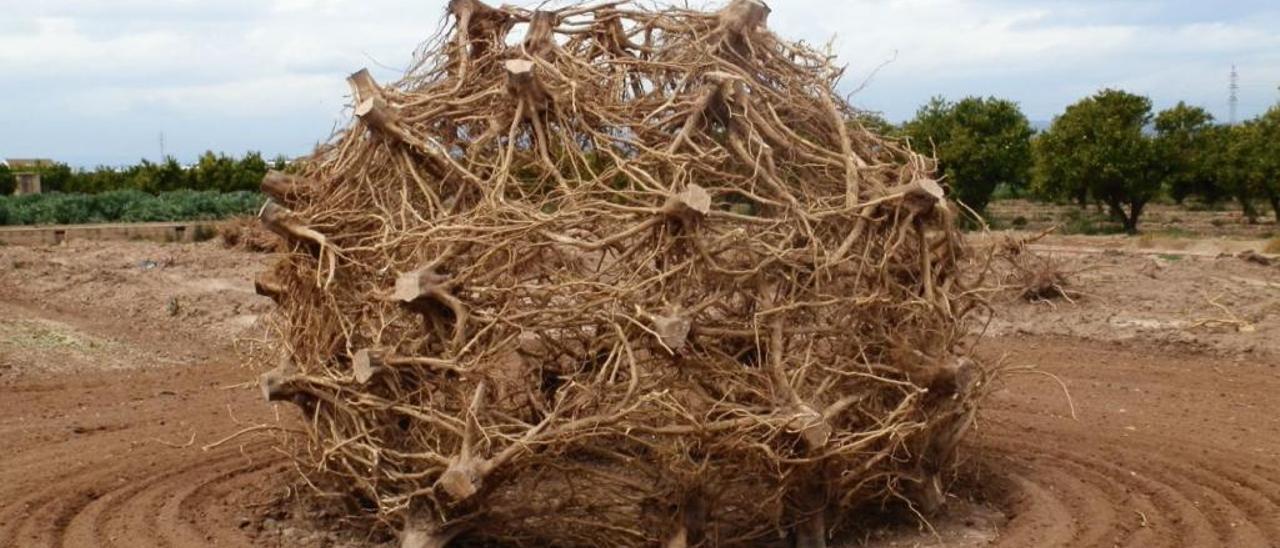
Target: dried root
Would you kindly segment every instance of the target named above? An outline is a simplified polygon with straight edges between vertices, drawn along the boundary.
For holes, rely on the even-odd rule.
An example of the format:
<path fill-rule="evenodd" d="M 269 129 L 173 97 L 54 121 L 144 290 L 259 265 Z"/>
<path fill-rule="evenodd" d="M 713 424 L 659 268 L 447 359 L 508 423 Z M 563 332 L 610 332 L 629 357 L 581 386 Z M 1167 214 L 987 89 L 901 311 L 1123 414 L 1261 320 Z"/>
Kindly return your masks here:
<path fill-rule="evenodd" d="M 993 252 L 1003 267 L 1004 279 L 999 285 L 1017 294 L 1019 298 L 1031 302 L 1048 302 L 1058 299 L 1073 300 L 1084 295 L 1070 288 L 1071 278 L 1079 272 L 1068 270 L 1063 262 L 1049 256 L 1037 253 L 1028 246 L 1049 234 L 1054 229 L 1050 229 L 1030 237 L 1006 236 L 998 242 Z"/>
<path fill-rule="evenodd" d="M 970 313 L 983 302 L 961 274 L 967 252 L 929 160 L 861 128 L 835 88 L 840 73 L 827 54 L 780 39 L 767 29 L 768 7 L 755 0 L 734 0 L 718 12 L 643 9 L 620 2 L 537 11 L 452 0 L 450 32 L 424 47 L 417 65 L 403 81 L 381 87 L 364 70 L 350 77 L 356 116 L 348 128 L 302 163 L 297 175 L 270 175 L 263 188 L 273 198 L 260 220 L 288 244 L 277 266 L 257 285 L 281 305 L 274 321 L 279 352 L 288 365 L 262 377 L 265 397 L 301 405 L 309 438 L 293 441 L 312 486 L 370 502 L 379 521 L 400 527 L 407 546 L 441 546 L 454 539 L 541 545 L 760 544 L 786 539 L 818 547 L 843 526 L 851 509 L 909 498 L 926 507 L 941 499 L 941 485 L 988 382 L 988 370 L 963 356 Z M 518 24 L 526 30 L 523 41 L 507 40 Z"/>
<path fill-rule="evenodd" d="M 217 226 L 218 235 L 224 248 L 253 252 L 276 252 L 282 249 L 280 239 L 264 228 L 255 218 L 248 216 L 232 217 Z"/>

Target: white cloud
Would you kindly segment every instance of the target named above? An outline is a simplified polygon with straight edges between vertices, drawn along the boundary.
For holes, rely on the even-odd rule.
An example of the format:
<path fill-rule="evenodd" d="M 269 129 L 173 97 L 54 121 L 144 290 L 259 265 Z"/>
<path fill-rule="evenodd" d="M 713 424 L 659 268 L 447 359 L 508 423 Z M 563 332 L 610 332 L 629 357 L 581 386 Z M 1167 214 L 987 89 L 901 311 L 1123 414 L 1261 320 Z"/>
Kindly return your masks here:
<path fill-rule="evenodd" d="M 0 96 L 32 108 L 0 110 L 0 126 L 85 127 L 83 135 L 29 133 L 20 141 L 13 132 L 0 132 L 0 154 L 84 155 L 94 163 L 98 141 L 120 132 L 109 148 L 123 150 L 136 138 L 136 152 L 100 161 L 128 161 L 153 149 L 151 136 L 160 131 L 179 131 L 175 125 L 221 127 L 233 120 L 242 126 L 220 148 L 295 147 L 320 139 L 341 111 L 346 74 L 368 65 L 382 81 L 395 79 L 418 43 L 433 34 L 443 18 L 445 0 L 111 0 L 48 0 L 13 3 L 0 27 Z M 996 94 L 1020 100 L 1033 118 L 1047 118 L 1071 102 L 1103 86 L 1121 86 L 1152 95 L 1160 104 L 1184 98 L 1225 113 L 1226 74 L 1232 61 L 1239 65 L 1247 86 L 1242 108 L 1259 110 L 1272 102 L 1280 74 L 1280 8 L 1266 0 L 1245 0 L 1231 13 L 1180 0 L 1118 2 L 1046 0 L 774 0 L 771 27 L 784 36 L 820 44 L 835 36 L 835 54 L 850 67 L 844 85 L 851 90 L 883 62 L 893 59 L 854 101 L 902 119 L 932 95 Z M 200 152 L 177 148 L 179 155 Z M 265 150 L 297 154 L 300 150 Z"/>
<path fill-rule="evenodd" d="M 1000 2 L 972 0 L 862 0 L 833 3 L 810 0 L 795 0 L 775 7 L 771 25 L 785 36 L 802 36 L 821 42 L 834 35 L 837 57 L 848 65 L 846 88 L 854 89 L 882 63 L 892 60 L 854 100 L 863 106 L 886 111 L 893 118 L 904 118 L 931 95 L 1005 95 L 1021 101 L 1034 118 L 1047 118 L 1083 95 L 1107 86 L 1142 86 L 1131 90 L 1155 96 L 1158 104 L 1177 100 L 1170 93 L 1184 93 L 1188 99 L 1219 108 L 1210 98 L 1221 97 L 1225 105 L 1226 74 L 1232 61 L 1258 78 L 1280 80 L 1280 67 L 1273 60 L 1280 46 L 1280 7 L 1263 3 L 1256 13 L 1218 10 L 1218 16 L 1240 16 L 1236 19 L 1203 19 L 1203 12 L 1183 14 L 1170 2 Z"/>
<path fill-rule="evenodd" d="M 177 33 L 158 29 L 153 31 L 120 35 L 102 39 L 93 39 L 83 34 L 76 19 L 58 17 L 41 17 L 33 20 L 29 31 L 0 35 L 0 72 L 11 78 L 15 76 L 36 78 L 66 72 L 107 73 L 140 66 L 162 68 L 176 65 L 180 59 L 192 53 L 187 42 Z"/>
<path fill-rule="evenodd" d="M 336 114 L 342 106 L 342 95 L 347 89 L 345 84 L 328 76 L 283 74 L 256 78 L 206 84 L 158 85 L 139 87 L 100 87 L 69 93 L 67 108 L 85 117 L 126 115 L 137 116 L 152 113 L 191 113 L 191 105 L 201 105 L 200 113 L 208 116 L 268 117 L 282 113 L 297 111 L 313 112 L 318 108 L 330 109 Z"/>

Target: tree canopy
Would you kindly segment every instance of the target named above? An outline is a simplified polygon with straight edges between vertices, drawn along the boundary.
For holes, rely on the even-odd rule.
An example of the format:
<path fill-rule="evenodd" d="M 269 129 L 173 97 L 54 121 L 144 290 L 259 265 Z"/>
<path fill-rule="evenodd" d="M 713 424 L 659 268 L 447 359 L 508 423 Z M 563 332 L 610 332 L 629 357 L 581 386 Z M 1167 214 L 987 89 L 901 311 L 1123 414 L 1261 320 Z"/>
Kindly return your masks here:
<path fill-rule="evenodd" d="M 200 156 L 195 165 L 185 166 L 171 156 L 157 163 L 145 159 L 134 165 L 122 168 L 100 166 L 93 169 L 73 169 L 66 164 L 56 163 L 40 168 L 43 192 L 52 192 L 95 194 L 120 190 L 136 190 L 153 194 L 185 189 L 203 191 L 207 190 L 225 192 L 256 190 L 262 178 L 269 169 L 285 170 L 288 161 L 279 156 L 269 164 L 258 152 L 251 152 L 238 159 L 227 155 L 207 152 Z M 13 193 L 13 176 L 7 168 L 0 166 L 0 195 Z"/>
<path fill-rule="evenodd" d="M 0 163 L 0 196 L 12 194 L 16 186 L 15 178 L 10 169 L 7 165 Z"/>
<path fill-rule="evenodd" d="M 1151 102 L 1148 98 L 1123 91 L 1107 89 L 1068 107 L 1036 143 L 1035 186 L 1044 196 L 1073 197 L 1082 202 L 1091 197 L 1107 205 L 1113 216 L 1122 223 L 1127 232 L 1136 232 L 1139 219 L 1146 204 L 1157 195 L 1169 171 L 1167 161 L 1153 139 L 1144 133 L 1144 128 L 1152 121 Z"/>
<path fill-rule="evenodd" d="M 1153 123 L 1157 132 L 1156 141 L 1162 155 L 1169 163 L 1170 173 L 1165 183 L 1165 188 L 1171 198 L 1180 203 L 1189 196 L 1196 195 L 1211 203 L 1219 202 L 1223 197 L 1220 186 L 1214 184 L 1214 177 L 1209 168 L 1211 161 L 1209 145 L 1214 118 L 1207 110 L 1180 102 L 1178 104 L 1157 114 Z"/>
<path fill-rule="evenodd" d="M 1002 183 L 1020 189 L 1027 185 L 1032 164 L 1030 139 L 1033 133 L 1029 122 L 1015 102 L 996 98 L 968 97 L 956 102 L 936 97 L 918 110 L 914 119 L 906 123 L 903 130 L 917 150 L 932 147 L 938 162 L 938 169 L 958 200 L 976 211 L 983 211 L 996 187 Z"/>

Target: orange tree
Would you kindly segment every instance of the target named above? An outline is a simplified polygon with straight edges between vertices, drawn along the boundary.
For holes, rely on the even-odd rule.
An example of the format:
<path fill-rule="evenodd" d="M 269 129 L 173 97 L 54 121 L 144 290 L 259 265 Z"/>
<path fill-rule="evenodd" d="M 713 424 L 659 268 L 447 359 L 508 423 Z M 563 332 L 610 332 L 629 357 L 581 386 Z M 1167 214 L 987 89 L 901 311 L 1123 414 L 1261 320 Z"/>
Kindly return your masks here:
<path fill-rule="evenodd" d="M 1107 89 L 1069 106 L 1063 114 L 1057 117 L 1035 146 L 1034 188 L 1046 197 L 1081 197 L 1082 193 L 1106 205 L 1114 218 L 1122 223 L 1126 232 L 1135 233 L 1145 205 L 1157 195 L 1170 172 L 1167 160 L 1152 138 L 1143 132 L 1152 119 L 1151 101 L 1145 97 L 1118 90 Z"/>
<path fill-rule="evenodd" d="M 955 102 L 936 97 L 919 109 L 915 117 L 904 125 L 903 131 L 917 150 L 926 151 L 932 146 L 945 182 L 950 186 L 954 197 L 975 211 L 983 211 L 996 187 L 1003 183 L 1015 188 L 1024 188 L 1030 176 L 1032 127 L 1016 103 L 1004 99 L 971 97 Z"/>
<path fill-rule="evenodd" d="M 1165 182 L 1166 190 L 1170 196 L 1179 203 L 1189 196 L 1195 195 L 1210 203 L 1216 203 L 1224 197 L 1224 189 L 1215 183 L 1215 178 L 1208 168 L 1211 150 L 1210 135 L 1214 119 L 1210 113 L 1201 107 L 1191 106 L 1182 101 L 1178 104 L 1157 114 L 1154 121 L 1156 133 L 1156 143 L 1165 159 L 1169 162 L 1170 173 Z"/>

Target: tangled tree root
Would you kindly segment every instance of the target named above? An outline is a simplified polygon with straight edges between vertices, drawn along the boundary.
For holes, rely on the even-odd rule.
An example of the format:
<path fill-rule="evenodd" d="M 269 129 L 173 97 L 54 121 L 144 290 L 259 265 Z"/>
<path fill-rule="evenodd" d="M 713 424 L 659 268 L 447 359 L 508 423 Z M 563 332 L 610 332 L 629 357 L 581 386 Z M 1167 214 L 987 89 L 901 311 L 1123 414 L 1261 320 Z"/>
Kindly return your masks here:
<path fill-rule="evenodd" d="M 217 233 L 224 248 L 253 252 L 274 252 L 283 250 L 280 239 L 267 230 L 253 216 L 241 216 L 231 218 L 217 225 Z"/>
<path fill-rule="evenodd" d="M 1019 277 L 1020 297 L 1028 301 L 1045 301 L 1062 298 L 1071 300 L 1071 294 L 1067 288 L 1068 282 L 1067 276 L 1056 263 L 1050 260 L 1041 260 L 1037 266 L 1031 267 L 1020 265 L 1021 271 Z"/>
<path fill-rule="evenodd" d="M 1049 256 L 1039 254 L 1031 250 L 1028 246 L 1048 235 L 1054 229 L 1050 229 L 1033 236 L 1025 238 L 1006 236 L 999 244 L 995 254 L 1005 266 L 1005 281 L 999 285 L 1006 288 L 1011 288 L 1021 299 L 1032 302 L 1046 302 L 1058 299 L 1072 300 L 1083 295 L 1069 288 L 1071 276 L 1076 273 L 1068 271 L 1063 263 Z"/>
<path fill-rule="evenodd" d="M 863 129 L 834 88 L 840 73 L 826 54 L 781 40 L 765 28 L 769 9 L 758 0 L 734 0 L 721 11 L 647 10 L 616 2 L 541 12 L 451 0 L 452 28 L 425 49 L 406 79 L 384 88 L 364 70 L 351 76 L 355 120 L 303 164 L 296 176 L 269 175 L 262 187 L 273 199 L 260 218 L 290 249 L 257 286 L 280 305 L 274 324 L 281 363 L 262 378 L 265 398 L 298 405 L 311 437 L 292 443 L 308 481 L 325 495 L 363 500 L 372 517 L 402 530 L 407 546 L 441 546 L 455 539 L 540 545 L 758 544 L 791 540 L 818 547 L 860 506 L 906 500 L 926 509 L 942 503 L 948 468 L 987 384 L 988 369 L 965 357 L 966 318 L 983 302 L 959 274 L 966 251 L 929 161 Z"/>

